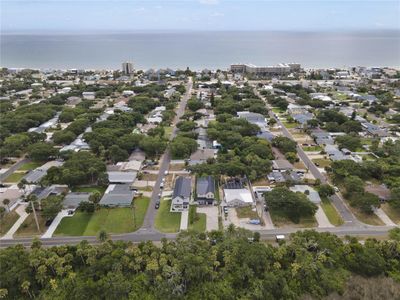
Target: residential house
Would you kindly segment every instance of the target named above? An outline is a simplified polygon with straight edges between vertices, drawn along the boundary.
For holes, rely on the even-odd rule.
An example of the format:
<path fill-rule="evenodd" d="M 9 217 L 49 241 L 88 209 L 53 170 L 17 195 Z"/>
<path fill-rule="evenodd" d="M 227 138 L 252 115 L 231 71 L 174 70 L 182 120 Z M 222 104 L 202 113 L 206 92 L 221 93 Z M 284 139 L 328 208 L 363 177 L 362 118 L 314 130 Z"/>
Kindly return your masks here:
<path fill-rule="evenodd" d="M 189 208 L 189 204 L 191 196 L 191 179 L 192 178 L 180 176 L 176 178 L 172 197 L 171 208 L 171 212 L 179 212 L 187 210 Z"/>
<path fill-rule="evenodd" d="M 92 193 L 82 192 L 70 192 L 72 193 L 68 193 L 64 198 L 62 204 L 64 209 L 74 209 L 78 208 L 81 202 L 89 202 L 90 194 Z"/>
<path fill-rule="evenodd" d="M 108 174 L 108 178 L 110 183 L 119 184 L 131 184 L 135 181 L 137 174 L 137 172 L 130 172 L 112 171 L 108 171 L 107 174 Z"/>
<path fill-rule="evenodd" d="M 106 190 L 104 194 L 99 203 L 99 204 L 103 206 L 114 207 L 130 207 L 134 196 L 134 191 L 130 189 L 130 184 L 110 184 Z"/>
<path fill-rule="evenodd" d="M 197 178 L 196 187 L 196 197 L 195 201 L 200 205 L 211 205 L 214 203 L 216 190 L 215 189 L 215 182 L 213 177 L 211 176 L 207 176 L 205 177 L 201 177 Z"/>

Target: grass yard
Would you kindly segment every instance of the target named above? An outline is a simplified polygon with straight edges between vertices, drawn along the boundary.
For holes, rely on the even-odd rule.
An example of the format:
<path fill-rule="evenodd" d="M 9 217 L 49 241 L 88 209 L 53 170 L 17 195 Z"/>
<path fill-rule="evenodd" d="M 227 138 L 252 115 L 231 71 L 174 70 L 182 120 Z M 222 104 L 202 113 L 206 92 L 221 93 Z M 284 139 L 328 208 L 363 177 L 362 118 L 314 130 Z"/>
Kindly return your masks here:
<path fill-rule="evenodd" d="M 320 159 L 314 159 L 311 161 L 315 164 L 318 164 L 318 167 L 322 168 L 329 167 L 331 164 L 332 163 L 331 160 L 326 159 L 322 159 L 322 158 Z"/>
<path fill-rule="evenodd" d="M 381 219 L 376 215 L 374 213 L 372 214 L 367 214 L 363 212 L 356 208 L 349 206 L 352 212 L 358 220 L 366 224 L 377 226 L 380 226 L 385 225 Z"/>
<path fill-rule="evenodd" d="M 71 217 L 63 218 L 60 224 L 55 231 L 55 235 L 70 236 L 90 236 L 97 235 L 98 232 L 103 229 L 108 233 L 113 233 L 115 234 L 132 232 L 138 229 L 142 226 L 145 214 L 149 205 L 150 199 L 146 197 L 143 197 L 135 199 L 135 205 L 136 225 L 132 208 L 101 208 L 93 213 L 77 212 Z"/>
<path fill-rule="evenodd" d="M 247 206 L 243 207 L 240 207 L 236 208 L 237 217 L 240 218 L 246 218 L 255 219 L 259 219 L 259 217 L 256 211 L 253 211 L 251 206 Z"/>
<path fill-rule="evenodd" d="M 180 171 L 184 170 L 186 166 L 184 165 L 186 164 L 177 163 L 179 164 L 170 164 L 169 169 L 171 171 Z"/>
<path fill-rule="evenodd" d="M 291 129 L 296 128 L 299 124 L 294 122 L 292 123 L 286 122 L 282 122 L 282 123 L 286 128 Z"/>
<path fill-rule="evenodd" d="M 4 180 L 5 183 L 17 183 L 25 176 L 25 172 L 15 172 L 13 173 Z"/>
<path fill-rule="evenodd" d="M 293 163 L 294 168 L 298 169 L 302 169 L 305 170 L 306 168 L 306 167 L 302 161 L 300 160 L 297 162 Z"/>
<path fill-rule="evenodd" d="M 87 186 L 89 187 L 82 186 L 72 187 L 72 192 L 85 192 L 92 193 L 97 191 L 101 194 L 103 195 L 106 189 L 105 187 L 97 186 Z"/>
<path fill-rule="evenodd" d="M 304 228 L 317 227 L 318 224 L 314 216 L 306 218 L 301 218 L 298 224 L 294 223 L 290 220 L 284 215 L 278 212 L 274 212 L 270 211 L 271 218 L 273 222 L 273 223 L 276 227 L 280 227 L 282 228 L 287 227 Z"/>
<path fill-rule="evenodd" d="M 169 127 L 164 127 L 165 133 L 165 137 L 168 138 L 171 136 L 173 129 L 173 127 L 171 126 L 167 126 Z"/>
<path fill-rule="evenodd" d="M 46 162 L 30 162 L 26 163 L 20 166 L 21 167 L 17 169 L 20 171 L 27 171 L 35 169 L 43 165 Z"/>
<path fill-rule="evenodd" d="M 4 217 L 0 218 L 0 235 L 3 235 L 8 232 L 8 230 L 12 227 L 14 223 L 18 220 L 19 216 L 15 211 L 10 211 L 12 212 L 6 213 Z"/>
<path fill-rule="evenodd" d="M 400 210 L 397 210 L 391 207 L 388 203 L 385 203 L 381 205 L 382 210 L 383 210 L 394 223 L 399 224 L 400 224 Z"/>
<path fill-rule="evenodd" d="M 204 213 L 197 213 L 197 210 L 196 212 L 197 207 L 192 205 L 193 206 L 190 206 L 189 216 L 189 220 L 188 229 L 191 230 L 198 232 L 205 232 L 206 230 L 206 214 Z M 193 217 L 194 220 L 192 220 L 192 215 Z M 191 211 L 195 211 L 193 212 L 191 214 Z"/>
<path fill-rule="evenodd" d="M 335 226 L 339 226 L 343 224 L 344 223 L 342 219 L 336 209 L 332 204 L 330 200 L 329 199 L 325 197 L 321 197 L 322 203 L 321 201 L 321 206 L 331 224 Z"/>
<path fill-rule="evenodd" d="M 177 212 L 170 212 L 171 200 L 161 200 L 160 206 L 157 213 L 155 220 L 155 226 L 159 231 L 169 233 L 179 232 L 180 228 L 181 217 L 181 213 Z"/>
<path fill-rule="evenodd" d="M 158 177 L 158 174 L 154 174 L 144 173 L 143 174 L 140 180 L 147 181 L 156 181 Z"/>
<path fill-rule="evenodd" d="M 302 147 L 304 151 L 308 151 L 313 152 L 320 151 L 324 150 L 319 146 L 306 146 Z"/>
<path fill-rule="evenodd" d="M 39 222 L 40 233 L 39 230 L 38 232 L 33 212 L 32 214 L 31 212 L 28 217 L 24 221 L 16 232 L 14 236 L 21 237 L 35 236 L 39 236 L 46 232 L 47 228 L 45 225 L 46 221 L 45 219 L 41 217 L 40 213 L 37 212 L 38 224 Z"/>
<path fill-rule="evenodd" d="M 277 107 L 273 107 L 272 110 L 274 113 L 282 113 L 286 111 L 281 109 L 282 108 Z"/>

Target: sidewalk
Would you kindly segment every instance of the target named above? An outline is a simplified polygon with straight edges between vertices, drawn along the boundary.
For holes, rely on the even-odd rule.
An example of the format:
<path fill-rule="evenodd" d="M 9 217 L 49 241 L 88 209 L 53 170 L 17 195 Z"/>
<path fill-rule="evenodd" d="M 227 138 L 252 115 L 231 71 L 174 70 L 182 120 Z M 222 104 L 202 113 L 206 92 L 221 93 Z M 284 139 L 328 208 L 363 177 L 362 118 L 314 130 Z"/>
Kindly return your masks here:
<path fill-rule="evenodd" d="M 22 204 L 15 209 L 16 213 L 20 216 L 13 226 L 10 229 L 1 239 L 13 239 L 13 236 L 18 229 L 25 220 L 29 215 L 25 210 L 27 206 L 27 204 Z"/>
<path fill-rule="evenodd" d="M 43 234 L 41 238 L 51 238 L 54 232 L 63 218 L 69 216 L 68 214 L 68 210 L 61 210 L 53 221 L 50 225 L 46 232 Z M 71 214 L 70 216 L 72 216 Z"/>
<path fill-rule="evenodd" d="M 189 212 L 187 209 L 186 211 L 182 211 L 181 214 L 181 220 L 180 227 L 180 231 L 187 230 L 188 228 L 188 218 Z"/>

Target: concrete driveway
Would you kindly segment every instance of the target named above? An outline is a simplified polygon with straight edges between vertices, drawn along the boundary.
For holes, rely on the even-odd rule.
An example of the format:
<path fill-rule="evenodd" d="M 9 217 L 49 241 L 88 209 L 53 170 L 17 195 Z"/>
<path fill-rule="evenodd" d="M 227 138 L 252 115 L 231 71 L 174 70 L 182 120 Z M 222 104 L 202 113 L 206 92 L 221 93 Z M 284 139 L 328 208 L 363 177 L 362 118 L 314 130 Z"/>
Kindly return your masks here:
<path fill-rule="evenodd" d="M 208 231 L 217 230 L 219 229 L 218 222 L 218 206 L 205 206 L 201 207 L 197 207 L 197 212 L 200 213 L 205 213 L 206 215 L 206 230 Z"/>

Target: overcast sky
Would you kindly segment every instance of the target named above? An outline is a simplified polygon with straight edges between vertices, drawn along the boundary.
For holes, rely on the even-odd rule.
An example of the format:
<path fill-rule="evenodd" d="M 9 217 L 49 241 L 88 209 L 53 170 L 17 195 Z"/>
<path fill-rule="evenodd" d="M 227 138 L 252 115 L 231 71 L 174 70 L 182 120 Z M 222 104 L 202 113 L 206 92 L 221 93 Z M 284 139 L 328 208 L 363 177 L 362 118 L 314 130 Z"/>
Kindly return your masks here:
<path fill-rule="evenodd" d="M 327 0 L 304 1 L 300 0 L 287 1 L 253 0 L 190 0 L 170 1 L 104 0 L 0 0 L 1 6 L 1 31 L 6 32 L 81 31 L 123 31 L 146 30 L 288 30 L 310 31 L 331 30 L 361 30 L 400 29 L 400 1 L 382 0 L 375 1 L 369 0 L 350 1 L 346 0 L 335 1 Z"/>

